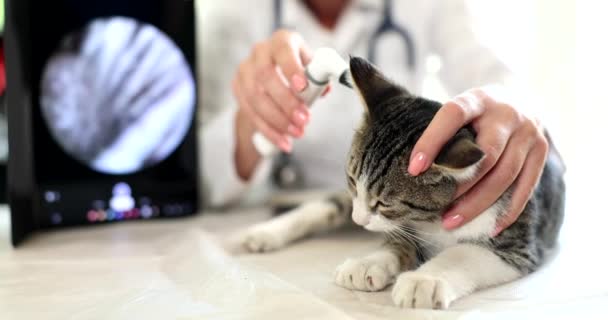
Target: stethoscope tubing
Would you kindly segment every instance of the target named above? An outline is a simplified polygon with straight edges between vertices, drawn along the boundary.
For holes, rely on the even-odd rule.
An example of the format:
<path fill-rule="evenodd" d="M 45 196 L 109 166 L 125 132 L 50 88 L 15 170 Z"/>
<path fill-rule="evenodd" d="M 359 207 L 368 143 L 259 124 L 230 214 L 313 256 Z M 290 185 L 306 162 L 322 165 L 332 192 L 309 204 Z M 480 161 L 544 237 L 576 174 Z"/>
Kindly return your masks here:
<path fill-rule="evenodd" d="M 413 38 L 407 29 L 395 23 L 392 16 L 393 0 L 384 0 L 383 15 L 382 21 L 376 30 L 371 34 L 368 50 L 368 59 L 373 63 L 377 63 L 376 58 L 376 49 L 380 38 L 386 33 L 393 32 L 403 39 L 404 51 L 407 55 L 407 67 L 412 71 L 416 66 L 416 50 Z M 288 154 L 281 152 L 275 161 L 273 179 L 278 186 L 284 188 L 290 188 L 297 187 L 302 181 L 301 172 L 295 165 Z M 272 27 L 272 31 L 285 27 L 282 19 L 283 5 L 283 0 L 274 0 L 273 4 L 274 16 Z M 287 181 L 282 181 L 287 177 Z"/>

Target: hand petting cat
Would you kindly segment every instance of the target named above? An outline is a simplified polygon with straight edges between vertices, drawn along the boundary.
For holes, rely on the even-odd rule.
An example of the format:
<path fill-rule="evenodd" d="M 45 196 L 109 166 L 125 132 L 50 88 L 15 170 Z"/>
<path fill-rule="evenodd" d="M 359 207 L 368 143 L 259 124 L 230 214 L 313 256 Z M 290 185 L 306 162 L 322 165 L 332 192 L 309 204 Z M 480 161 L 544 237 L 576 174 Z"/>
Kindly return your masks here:
<path fill-rule="evenodd" d="M 531 195 L 541 175 L 549 149 L 549 144 L 538 121 L 524 115 L 507 102 L 496 99 L 491 89 L 487 88 L 472 89 L 454 98 L 443 105 L 418 141 L 413 151 L 408 170 L 410 174 L 416 176 L 428 169 L 443 146 L 462 126 L 471 124 L 477 134 L 477 142 L 486 155 L 482 162 L 478 175 L 468 183 L 459 186 L 456 196 L 458 200 L 443 216 L 443 226 L 447 229 L 454 229 L 470 221 L 487 209 L 515 182 L 515 185 L 508 214 L 496 227 L 495 236 L 510 225 L 519 217 Z"/>

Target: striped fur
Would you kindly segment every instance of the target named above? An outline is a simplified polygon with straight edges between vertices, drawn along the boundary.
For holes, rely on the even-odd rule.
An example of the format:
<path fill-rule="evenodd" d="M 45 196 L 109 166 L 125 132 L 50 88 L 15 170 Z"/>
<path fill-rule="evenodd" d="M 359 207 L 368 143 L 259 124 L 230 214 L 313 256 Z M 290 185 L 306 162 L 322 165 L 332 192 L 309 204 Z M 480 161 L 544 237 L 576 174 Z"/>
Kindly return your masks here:
<path fill-rule="evenodd" d="M 350 259 L 336 269 L 335 280 L 337 284 L 350 289 L 369 291 L 381 290 L 395 282 L 392 298 L 398 306 L 420 308 L 447 308 L 452 301 L 480 289 L 514 280 L 537 269 L 545 259 L 548 251 L 555 245 L 564 215 L 564 184 L 561 160 L 552 145 L 539 185 L 518 220 L 496 237 L 491 236 L 497 222 L 508 209 L 511 191 L 507 191 L 495 204 L 469 223 L 453 231 L 446 231 L 441 226 L 441 214 L 452 204 L 457 184 L 473 176 L 484 155 L 475 143 L 475 132 L 469 127 L 462 128 L 444 147 L 432 166 L 424 173 L 415 177 L 408 174 L 407 169 L 413 147 L 442 104 L 415 96 L 388 80 L 370 64 L 360 58 L 351 58 L 351 76 L 366 109 L 364 118 L 354 137 L 347 163 L 347 181 L 350 195 L 338 194 L 321 201 L 324 205 L 313 206 L 305 205 L 278 218 L 290 222 L 277 224 L 270 221 L 262 224 L 263 233 L 255 230 L 247 235 L 258 240 L 265 234 L 284 234 L 282 245 L 317 231 L 330 229 L 343 225 L 351 211 L 353 220 L 369 230 L 384 232 L 386 236 L 386 247 L 381 251 L 360 259 Z M 259 250 L 250 247 L 250 251 L 261 251 L 280 248 L 275 245 Z M 302 212 L 319 209 L 324 212 Z"/>

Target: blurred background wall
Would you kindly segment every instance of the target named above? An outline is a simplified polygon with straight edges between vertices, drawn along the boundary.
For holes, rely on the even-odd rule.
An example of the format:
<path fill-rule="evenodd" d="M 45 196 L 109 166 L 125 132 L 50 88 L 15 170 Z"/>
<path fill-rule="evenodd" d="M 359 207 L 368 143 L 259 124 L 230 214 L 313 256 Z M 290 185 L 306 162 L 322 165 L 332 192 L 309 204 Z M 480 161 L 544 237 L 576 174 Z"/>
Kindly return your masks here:
<path fill-rule="evenodd" d="M 575 73 L 575 0 L 468 0 L 473 18 L 475 30 L 482 42 L 491 49 L 512 69 L 515 74 L 518 87 L 525 88 L 535 99 L 535 103 L 521 107 L 540 118 L 544 125 L 548 127 L 568 163 L 573 158 L 576 142 L 568 132 L 573 126 L 573 120 L 576 116 L 577 111 L 575 93 L 576 82 Z M 426 63 L 429 74 L 425 88 L 428 95 L 446 98 L 441 90 L 440 85 L 432 75 L 440 66 L 440 62 L 432 58 Z"/>

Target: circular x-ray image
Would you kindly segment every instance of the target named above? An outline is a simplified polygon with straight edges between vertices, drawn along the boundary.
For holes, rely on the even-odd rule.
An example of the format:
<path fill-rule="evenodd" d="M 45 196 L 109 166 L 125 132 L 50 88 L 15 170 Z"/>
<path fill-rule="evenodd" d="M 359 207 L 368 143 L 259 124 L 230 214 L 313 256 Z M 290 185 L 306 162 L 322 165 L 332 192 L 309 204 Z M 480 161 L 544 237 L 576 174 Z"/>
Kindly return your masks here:
<path fill-rule="evenodd" d="M 42 77 L 41 90 L 41 103 L 42 113 L 53 136 L 66 152 L 97 171 L 112 174 L 124 174 L 131 173 L 158 163 L 170 155 L 182 141 L 192 122 L 195 104 L 195 88 L 191 70 L 182 53 L 170 38 L 154 27 L 129 18 L 116 17 L 95 20 L 80 31 L 68 35 L 48 61 Z"/>

